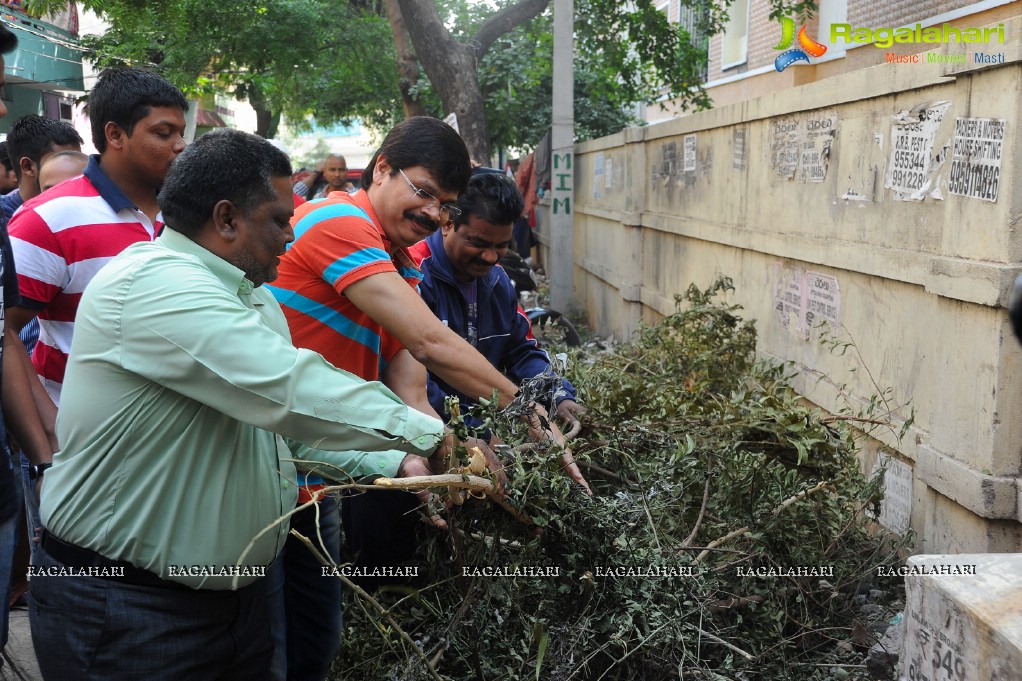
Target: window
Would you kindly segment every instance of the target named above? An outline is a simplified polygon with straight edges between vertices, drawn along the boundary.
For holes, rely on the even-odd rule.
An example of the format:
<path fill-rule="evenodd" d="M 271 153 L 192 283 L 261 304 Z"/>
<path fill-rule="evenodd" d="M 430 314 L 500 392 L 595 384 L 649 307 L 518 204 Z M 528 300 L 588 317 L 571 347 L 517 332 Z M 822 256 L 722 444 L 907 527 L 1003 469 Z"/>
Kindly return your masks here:
<path fill-rule="evenodd" d="M 707 9 L 697 9 L 682 5 L 679 10 L 678 22 L 689 35 L 691 44 L 708 53 L 709 47 L 709 37 L 703 27 L 706 17 Z M 700 75 L 700 81 L 705 83 L 708 79 L 708 64 L 704 61 Z"/>
<path fill-rule="evenodd" d="M 748 44 L 748 30 L 749 0 L 735 0 L 729 10 L 729 19 L 721 38 L 721 70 L 745 64 L 747 60 Z"/>
<path fill-rule="evenodd" d="M 670 22 L 679 24 L 689 34 L 691 44 L 708 51 L 709 38 L 701 26 L 707 10 L 703 9 L 695 9 L 670 0 L 662 0 L 655 3 L 656 9 L 664 13 Z M 704 62 L 700 79 L 703 83 L 707 80 L 706 65 Z"/>

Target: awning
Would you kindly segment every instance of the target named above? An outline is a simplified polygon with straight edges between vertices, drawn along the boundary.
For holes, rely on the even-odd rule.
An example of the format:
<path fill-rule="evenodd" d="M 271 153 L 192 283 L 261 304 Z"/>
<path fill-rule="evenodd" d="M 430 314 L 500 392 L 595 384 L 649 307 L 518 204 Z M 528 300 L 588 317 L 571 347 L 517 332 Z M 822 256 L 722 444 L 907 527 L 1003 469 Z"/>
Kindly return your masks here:
<path fill-rule="evenodd" d="M 201 108 L 197 110 L 196 119 L 196 127 L 229 127 L 220 116 L 216 112 Z"/>

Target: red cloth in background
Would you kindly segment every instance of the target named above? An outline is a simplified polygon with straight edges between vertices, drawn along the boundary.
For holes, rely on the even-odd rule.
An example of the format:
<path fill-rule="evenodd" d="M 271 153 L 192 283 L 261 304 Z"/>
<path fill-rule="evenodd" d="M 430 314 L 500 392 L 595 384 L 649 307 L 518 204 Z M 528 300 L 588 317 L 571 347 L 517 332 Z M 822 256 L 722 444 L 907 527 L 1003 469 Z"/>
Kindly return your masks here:
<path fill-rule="evenodd" d="M 525 203 L 523 213 L 529 220 L 530 227 L 536 228 L 535 207 L 539 199 L 536 189 L 535 158 L 535 154 L 529 154 L 521 160 L 515 178 L 516 183 L 524 198 Z"/>

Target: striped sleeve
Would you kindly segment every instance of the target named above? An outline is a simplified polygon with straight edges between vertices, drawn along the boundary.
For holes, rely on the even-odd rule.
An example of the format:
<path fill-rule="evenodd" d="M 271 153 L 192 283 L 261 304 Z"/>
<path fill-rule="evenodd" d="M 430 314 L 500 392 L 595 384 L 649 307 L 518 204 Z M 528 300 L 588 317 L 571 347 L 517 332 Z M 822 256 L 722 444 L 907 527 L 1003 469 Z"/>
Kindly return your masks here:
<path fill-rule="evenodd" d="M 346 287 L 369 276 L 383 272 L 397 272 L 394 264 L 379 233 L 366 214 L 355 205 L 332 203 L 309 212 L 295 223 L 295 241 L 292 246 L 293 255 L 301 260 L 308 271 L 316 273 L 340 294 Z"/>
<path fill-rule="evenodd" d="M 9 227 L 13 252 L 17 270 L 19 287 L 23 299 L 30 307 L 41 308 L 54 299 L 61 291 L 68 278 L 68 265 L 56 237 L 44 219 L 34 210 L 23 209 L 14 216 Z"/>

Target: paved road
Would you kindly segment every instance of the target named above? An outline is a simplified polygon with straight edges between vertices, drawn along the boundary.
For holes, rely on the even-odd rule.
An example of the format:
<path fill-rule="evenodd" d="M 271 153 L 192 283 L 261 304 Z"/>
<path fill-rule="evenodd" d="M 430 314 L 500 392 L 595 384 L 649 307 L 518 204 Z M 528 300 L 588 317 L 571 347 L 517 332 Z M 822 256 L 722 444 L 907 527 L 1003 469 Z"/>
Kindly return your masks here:
<path fill-rule="evenodd" d="M 42 681 L 31 640 L 28 611 L 23 607 L 18 607 L 10 611 L 8 644 L 3 651 L 4 664 L 0 671 L 0 681 Z"/>

